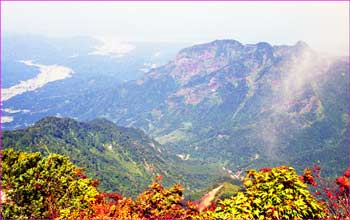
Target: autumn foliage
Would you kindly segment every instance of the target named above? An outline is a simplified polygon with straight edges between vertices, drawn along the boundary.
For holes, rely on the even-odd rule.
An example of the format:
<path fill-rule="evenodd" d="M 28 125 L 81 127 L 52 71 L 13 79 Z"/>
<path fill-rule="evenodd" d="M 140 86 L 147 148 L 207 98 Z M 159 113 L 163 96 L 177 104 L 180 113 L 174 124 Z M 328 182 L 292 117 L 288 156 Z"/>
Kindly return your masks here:
<path fill-rule="evenodd" d="M 310 193 L 307 189 L 307 185 L 301 182 L 293 168 L 282 166 L 275 168 L 264 168 L 259 171 L 251 170 L 247 171 L 247 175 L 244 180 L 244 184 L 246 188 L 246 192 L 240 192 L 234 197 L 221 201 L 213 212 L 208 212 L 206 216 L 210 219 L 304 219 L 302 218 L 312 219 L 325 217 L 324 207 Z"/>
<path fill-rule="evenodd" d="M 350 167 L 346 169 L 342 176 L 339 177 L 334 180 L 321 177 L 321 168 L 315 165 L 314 165 L 313 169 L 308 168 L 304 170 L 304 174 L 301 178 L 304 182 L 310 185 L 313 189 L 314 194 L 318 199 L 326 208 L 328 219 L 350 219 L 350 196 L 349 198 L 350 182 L 349 180 L 350 176 Z"/>
<path fill-rule="evenodd" d="M 193 219 L 199 212 L 195 204 L 188 202 L 185 205 L 183 198 L 183 194 L 184 190 L 182 186 L 178 184 L 173 186 L 168 189 L 163 187 L 160 182 L 163 178 L 159 175 L 149 186 L 149 188 L 139 195 L 137 199 L 133 200 L 130 198 L 123 198 L 118 194 L 100 193 L 97 200 L 92 204 L 93 214 L 85 219 L 163 219 Z"/>
<path fill-rule="evenodd" d="M 203 211 L 199 211 L 198 207 L 194 202 L 184 200 L 184 189 L 179 183 L 167 188 L 161 184 L 162 176 L 156 177 L 146 190 L 135 199 L 124 197 L 118 193 L 111 193 L 101 192 L 96 189 L 100 181 L 88 178 L 84 173 L 84 169 L 76 167 L 67 157 L 53 154 L 43 158 L 40 153 L 19 152 L 11 150 L 3 150 L 2 165 L 2 201 L 1 212 L 3 219 L 79 219 L 83 220 L 118 219 L 138 219 L 142 220 L 157 219 L 169 220 L 174 219 L 306 219 L 349 219 L 350 214 L 349 197 L 350 181 L 350 167 L 342 175 L 334 180 L 322 178 L 320 174 L 321 168 L 316 166 L 312 169 L 305 169 L 303 176 L 298 176 L 292 167 L 263 168 L 258 171 L 250 169 L 244 179 L 245 190 L 230 198 L 213 203 Z"/>
<path fill-rule="evenodd" d="M 2 206 L 1 212 L 3 218 L 20 219 L 28 218 L 33 219 L 49 219 L 71 217 L 77 217 L 75 213 L 84 212 L 89 208 L 91 202 L 95 200 L 95 197 L 98 193 L 95 187 L 91 185 L 93 181 L 78 174 L 83 171 L 70 162 L 68 158 L 61 155 L 52 154 L 47 157 L 42 157 L 40 153 L 34 153 L 18 152 L 10 149 L 2 151 Z"/>

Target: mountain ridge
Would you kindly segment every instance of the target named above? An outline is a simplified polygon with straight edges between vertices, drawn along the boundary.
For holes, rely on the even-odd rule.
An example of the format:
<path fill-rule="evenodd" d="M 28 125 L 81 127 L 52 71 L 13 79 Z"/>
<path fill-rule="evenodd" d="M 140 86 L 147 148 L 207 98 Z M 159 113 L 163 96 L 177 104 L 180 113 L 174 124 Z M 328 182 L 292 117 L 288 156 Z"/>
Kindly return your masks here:
<path fill-rule="evenodd" d="M 172 165 L 167 163 L 166 159 L 158 152 L 165 151 L 162 146 L 147 137 L 142 131 L 132 128 L 124 129 L 105 119 L 97 119 L 90 122 L 79 122 L 73 119 L 67 118 L 47 117 L 40 120 L 31 127 L 24 129 L 4 132 L 2 138 L 3 147 L 29 151 L 40 151 L 45 154 L 58 153 L 69 156 L 73 162 L 82 167 L 87 167 L 89 176 L 101 179 L 102 188 L 110 191 L 117 190 L 128 194 L 137 192 L 131 190 L 133 187 L 140 190 L 148 185 L 144 185 L 152 176 L 159 175 L 164 175 L 172 180 L 171 169 Z"/>
<path fill-rule="evenodd" d="M 335 175 L 335 161 L 339 161 L 338 167 L 347 163 L 341 155 L 345 153 L 345 147 L 348 141 L 346 134 L 348 121 L 347 111 L 349 66 L 348 59 L 320 55 L 302 41 L 290 46 L 282 45 L 275 46 L 265 42 L 244 45 L 234 40 L 218 40 L 209 43 L 197 45 L 180 50 L 173 60 L 164 65 L 150 70 L 140 79 L 116 85 L 97 92 L 80 96 L 74 101 L 62 104 L 49 102 L 59 114 L 84 120 L 91 120 L 97 117 L 105 117 L 122 126 L 139 128 L 166 147 L 173 154 L 184 155 L 210 163 L 220 161 L 220 165 L 235 172 L 251 167 L 256 168 L 284 163 L 296 166 L 299 171 L 314 163 L 332 164 L 326 174 Z M 331 159 L 325 158 L 331 152 L 335 156 Z M 22 109 L 27 109 L 25 104 Z"/>
<path fill-rule="evenodd" d="M 69 118 L 62 118 L 51 116 L 37 121 L 34 125 L 27 128 L 10 131 L 4 131 L 2 135 L 2 145 L 3 149 L 12 148 L 16 150 L 31 152 L 41 152 L 44 156 L 53 153 L 61 154 L 69 157 L 72 162 L 81 167 L 85 167 L 89 178 L 96 178 L 101 181 L 100 189 L 109 192 L 116 191 L 124 194 L 128 196 L 135 196 L 143 190 L 146 189 L 152 178 L 159 175 L 164 176 L 164 181 L 165 185 L 180 183 L 184 185 L 190 193 L 206 187 L 217 180 L 228 175 L 224 172 L 220 171 L 217 164 L 207 165 L 202 161 L 188 160 L 184 160 L 173 154 L 157 142 L 150 138 L 142 131 L 138 129 L 118 126 L 112 122 L 104 118 L 96 119 L 86 122 L 82 122 Z M 201 170 L 204 165 L 207 169 Z"/>

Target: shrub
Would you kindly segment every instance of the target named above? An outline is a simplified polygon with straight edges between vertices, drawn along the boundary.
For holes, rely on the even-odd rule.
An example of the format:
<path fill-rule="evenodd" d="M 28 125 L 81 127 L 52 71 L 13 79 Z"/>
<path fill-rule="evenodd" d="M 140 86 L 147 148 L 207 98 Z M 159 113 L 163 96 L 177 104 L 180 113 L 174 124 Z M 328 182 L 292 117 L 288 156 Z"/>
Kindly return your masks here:
<path fill-rule="evenodd" d="M 218 219 L 285 219 L 320 218 L 325 217 L 324 207 L 314 197 L 308 190 L 306 185 L 299 179 L 294 169 L 290 167 L 281 166 L 276 168 L 266 168 L 259 171 L 249 170 L 244 180 L 244 184 L 246 188 L 246 192 L 240 192 L 234 197 L 221 201 L 213 212 L 209 212 L 205 214 L 206 217 Z"/>
<path fill-rule="evenodd" d="M 350 183 L 349 179 L 350 177 L 350 167 L 339 177 L 334 180 L 334 179 L 325 178 L 321 177 L 321 168 L 314 165 L 313 169 L 308 168 L 304 170 L 304 174 L 299 178 L 303 181 L 311 186 L 313 190 L 315 196 L 323 203 L 326 208 L 328 218 L 333 219 L 350 219 L 350 197 L 349 199 Z"/>
<path fill-rule="evenodd" d="M 95 187 L 91 185 L 92 180 L 87 178 L 82 174 L 82 170 L 71 163 L 67 157 L 59 155 L 53 154 L 43 158 L 40 153 L 28 153 L 15 151 L 11 149 L 2 150 L 2 187 L 3 192 L 2 205 L 2 217 L 14 219 L 34 218 L 47 219 L 73 217 L 75 213 L 79 213 L 81 211 L 85 213 L 90 204 L 95 198 L 97 191 Z"/>

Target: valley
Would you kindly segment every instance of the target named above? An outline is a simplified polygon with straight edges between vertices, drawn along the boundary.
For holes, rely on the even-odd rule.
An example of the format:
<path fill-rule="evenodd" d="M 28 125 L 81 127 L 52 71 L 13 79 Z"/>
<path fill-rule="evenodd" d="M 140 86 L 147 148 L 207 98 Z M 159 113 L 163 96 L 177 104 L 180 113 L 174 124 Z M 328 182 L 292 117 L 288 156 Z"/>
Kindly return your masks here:
<path fill-rule="evenodd" d="M 245 45 L 235 40 L 216 40 L 211 42 L 192 46 L 179 50 L 169 61 L 162 65 L 139 63 L 147 69 L 143 75 L 132 79 L 122 81 L 112 74 L 85 73 L 72 61 L 58 64 L 71 68 L 64 77 L 54 78 L 58 81 L 35 87 L 32 92 L 6 96 L 8 89 L 3 89 L 3 127 L 6 131 L 3 138 L 4 146 L 29 151 L 43 151 L 43 146 L 50 146 L 49 151 L 69 156 L 75 155 L 73 159 L 77 164 L 88 168 L 88 174 L 94 177 L 101 175 L 103 189 L 118 190 L 128 195 L 130 188 L 144 189 L 146 180 L 158 173 L 169 177 L 169 184 L 179 180 L 186 188 L 195 193 L 221 178 L 232 177 L 250 168 L 260 168 L 268 166 L 291 165 L 299 172 L 315 163 L 324 167 L 324 173 L 330 177 L 336 176 L 341 168 L 346 166 L 347 145 L 349 141 L 347 128 L 348 120 L 347 113 L 349 62 L 345 57 L 327 57 L 319 54 L 303 42 L 298 42 L 294 45 L 281 45 L 275 46 L 265 42 Z M 138 148 L 146 147 L 149 151 L 153 145 L 160 147 L 149 154 L 159 155 L 150 160 L 141 156 L 136 156 L 134 150 L 122 152 L 115 147 L 125 140 L 107 138 L 110 132 L 115 133 L 119 129 L 110 125 L 92 128 L 90 122 L 100 118 L 104 118 L 116 124 L 146 135 L 149 141 L 139 143 Z M 59 118 L 63 118 L 66 130 L 53 132 L 64 132 L 64 136 L 55 137 L 42 131 L 43 121 L 47 121 L 47 125 L 61 123 Z M 115 49 L 120 46 L 122 55 L 114 57 L 115 61 L 125 59 L 125 64 L 130 61 L 128 56 L 137 50 L 138 46 L 117 44 Z M 94 51 L 89 55 L 106 59 L 114 54 Z M 84 146 L 89 148 L 86 152 L 85 162 L 80 161 L 78 156 Z M 127 148 L 133 146 L 134 141 L 128 141 L 121 145 Z M 135 69 L 125 69 L 129 74 L 134 73 Z M 92 52 L 99 47 L 90 46 Z M 78 59 L 76 56 L 67 59 Z M 91 131 L 94 138 L 89 137 Z M 116 174 L 109 176 L 111 172 Z"/>
<path fill-rule="evenodd" d="M 40 1 L 1 1 L 0 72 L 0 149 L 1 171 L 0 192 L 0 219 L 95 220 L 223 220 L 240 219 L 244 220 L 321 219 L 350 220 L 350 117 L 349 1 L 306 2 L 244 1 L 92 1 L 88 2 Z"/>

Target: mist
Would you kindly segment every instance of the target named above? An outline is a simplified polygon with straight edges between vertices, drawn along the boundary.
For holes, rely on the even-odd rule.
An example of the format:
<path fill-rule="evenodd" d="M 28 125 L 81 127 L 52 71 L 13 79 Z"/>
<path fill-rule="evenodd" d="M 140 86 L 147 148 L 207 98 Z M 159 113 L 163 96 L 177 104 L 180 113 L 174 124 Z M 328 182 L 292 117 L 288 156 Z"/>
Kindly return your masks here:
<path fill-rule="evenodd" d="M 335 55 L 347 55 L 349 46 L 349 15 L 348 10 L 350 2 L 215 2 L 18 2 L 4 1 L 2 5 L 1 13 L 2 19 L 1 27 L 4 33 L 35 34 L 56 37 L 87 36 L 115 38 L 124 41 L 169 42 L 178 42 L 195 44 L 220 39 L 234 39 L 246 44 L 264 41 L 274 45 L 290 45 L 302 40 L 308 43 L 311 47 L 320 52 Z"/>
<path fill-rule="evenodd" d="M 337 58 L 321 56 L 307 46 L 299 47 L 297 52 L 287 61 L 283 62 L 274 70 L 279 73 L 277 82 L 271 84 L 273 93 L 270 97 L 271 105 L 261 119 L 255 129 L 256 135 L 265 145 L 264 154 L 271 158 L 278 158 L 280 152 L 289 144 L 284 142 L 290 134 L 297 133 L 303 129 L 309 127 L 318 120 L 322 119 L 324 113 L 321 100 L 318 98 L 322 95 L 318 89 L 316 84 L 324 77 L 328 78 L 329 70 L 332 64 Z M 306 117 L 307 113 L 310 116 Z"/>

